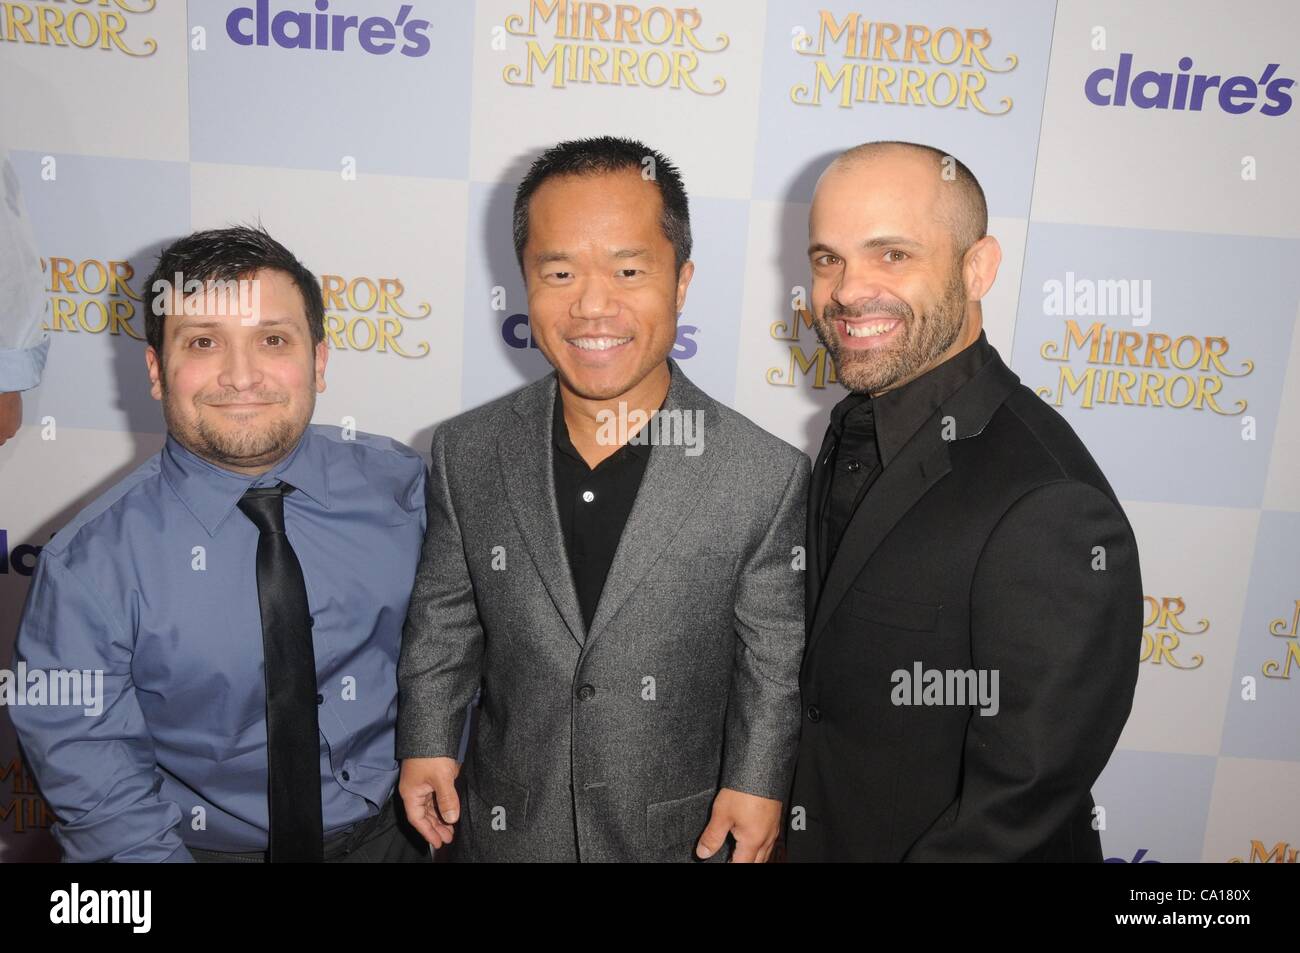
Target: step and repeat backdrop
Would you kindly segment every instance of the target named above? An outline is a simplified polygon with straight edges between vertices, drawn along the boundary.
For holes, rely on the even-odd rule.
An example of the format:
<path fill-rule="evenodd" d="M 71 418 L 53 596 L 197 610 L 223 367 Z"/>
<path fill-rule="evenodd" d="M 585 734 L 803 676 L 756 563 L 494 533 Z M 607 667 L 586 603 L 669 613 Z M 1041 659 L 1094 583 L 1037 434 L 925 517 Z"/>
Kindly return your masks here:
<path fill-rule="evenodd" d="M 6 665 L 37 553 L 59 526 L 162 445 L 163 419 L 147 388 L 141 284 L 161 246 L 192 229 L 260 221 L 321 277 L 332 357 L 316 420 L 394 436 L 425 452 L 435 423 L 538 378 L 549 369 L 530 339 L 526 298 L 510 244 L 512 191 L 535 153 L 561 139 L 611 133 L 639 138 L 678 162 L 691 196 L 697 268 L 673 353 L 697 384 L 798 447 L 814 451 L 842 389 L 803 312 L 808 202 L 817 176 L 832 154 L 867 139 L 926 142 L 963 159 L 982 182 L 1005 262 L 983 310 L 990 339 L 1021 378 L 1075 426 L 1121 497 L 1140 542 L 1146 610 L 1138 697 L 1118 749 L 1094 790 L 1106 856 L 1118 862 L 1295 862 L 1300 840 L 1300 190 L 1297 184 L 1300 6 L 1292 0 L 1059 0 L 691 0 L 692 6 L 520 0 L 7 0 L 0 2 L 0 133 L 34 225 L 48 293 L 49 362 L 40 388 L 26 394 L 25 427 L 0 452 L 0 665 Z M 8 718 L 0 715 L 0 861 L 52 859 L 51 815 L 24 769 Z M 1046 645 L 1072 636 L 1045 628 Z"/>

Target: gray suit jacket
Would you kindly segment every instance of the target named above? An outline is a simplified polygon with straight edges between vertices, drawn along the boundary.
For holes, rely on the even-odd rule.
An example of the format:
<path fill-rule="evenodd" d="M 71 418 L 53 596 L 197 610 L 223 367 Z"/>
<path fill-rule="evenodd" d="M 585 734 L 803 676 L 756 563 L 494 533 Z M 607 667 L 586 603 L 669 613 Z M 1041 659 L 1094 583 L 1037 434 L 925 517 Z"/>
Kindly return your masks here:
<path fill-rule="evenodd" d="M 806 456 L 698 390 L 671 361 L 672 379 L 664 410 L 698 410 L 703 418 L 703 453 L 688 456 L 681 446 L 655 445 L 589 632 L 585 628 L 568 564 L 555 500 L 551 433 L 556 374 L 439 425 L 433 438 L 426 538 L 405 628 L 399 671 L 398 757 L 457 756 L 468 703 L 481 683 L 481 711 L 462 772 L 466 787 L 453 850 L 459 859 L 517 861 L 689 861 L 720 786 L 783 801 L 788 794 L 799 728 L 798 674 L 804 640 L 802 551 L 810 464 Z"/>

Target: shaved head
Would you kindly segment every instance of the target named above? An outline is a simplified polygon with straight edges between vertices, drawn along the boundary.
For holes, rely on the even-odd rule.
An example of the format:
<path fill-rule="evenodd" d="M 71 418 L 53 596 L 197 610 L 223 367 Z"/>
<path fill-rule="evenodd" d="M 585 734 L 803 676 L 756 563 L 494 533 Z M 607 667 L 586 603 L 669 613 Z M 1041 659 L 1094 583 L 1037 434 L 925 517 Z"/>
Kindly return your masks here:
<path fill-rule="evenodd" d="M 941 186 L 939 212 L 947 229 L 953 237 L 954 255 L 960 256 L 976 242 L 987 234 L 988 216 L 985 195 L 977 179 L 966 165 L 954 156 L 928 145 L 896 141 L 876 141 L 861 144 L 843 152 L 831 164 L 825 172 L 855 164 L 902 153 L 909 153 L 924 161 L 933 163 L 935 175 Z"/>

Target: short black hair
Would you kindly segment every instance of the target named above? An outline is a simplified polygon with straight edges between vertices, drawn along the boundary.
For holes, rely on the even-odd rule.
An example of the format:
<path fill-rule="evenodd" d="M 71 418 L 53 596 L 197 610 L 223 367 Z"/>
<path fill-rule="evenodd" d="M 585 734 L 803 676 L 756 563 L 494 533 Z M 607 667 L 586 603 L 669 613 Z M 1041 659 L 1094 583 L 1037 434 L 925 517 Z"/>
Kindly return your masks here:
<path fill-rule="evenodd" d="M 156 282 L 162 281 L 172 285 L 178 272 L 185 283 L 195 280 L 202 282 L 248 278 L 263 268 L 285 272 L 293 281 L 303 298 L 308 325 L 314 345 L 324 341 L 324 308 L 322 292 L 316 276 L 260 225 L 241 226 L 198 231 L 177 240 L 164 248 L 142 289 L 145 311 L 146 340 L 162 361 L 165 314 L 154 307 Z"/>
<path fill-rule="evenodd" d="M 536 190 L 548 179 L 567 175 L 582 176 L 634 170 L 642 174 L 649 165 L 653 173 L 647 177 L 655 183 L 660 193 L 663 209 L 661 224 L 664 234 L 674 248 L 677 271 L 690 259 L 692 247 L 688 198 L 678 169 L 666 156 L 637 140 L 610 136 L 563 141 L 548 149 L 535 159 L 516 191 L 513 212 L 513 238 L 518 265 L 523 269 L 523 251 L 529 235 L 529 203 Z"/>

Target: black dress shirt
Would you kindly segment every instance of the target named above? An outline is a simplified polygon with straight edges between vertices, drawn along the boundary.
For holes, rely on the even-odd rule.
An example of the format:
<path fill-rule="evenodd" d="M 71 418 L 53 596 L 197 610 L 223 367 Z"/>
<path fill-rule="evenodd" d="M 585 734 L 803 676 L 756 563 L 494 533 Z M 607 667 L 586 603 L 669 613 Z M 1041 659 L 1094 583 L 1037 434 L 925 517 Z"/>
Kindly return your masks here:
<path fill-rule="evenodd" d="M 625 444 L 593 469 L 589 467 L 570 439 L 558 386 L 553 415 L 554 476 L 557 509 L 574 584 L 586 628 L 590 629 L 603 588 L 623 531 L 636 499 L 652 449 L 650 444 Z"/>
<path fill-rule="evenodd" d="M 878 476 L 930 416 L 986 363 L 993 351 L 982 331 L 978 340 L 948 360 L 911 381 L 874 398 L 865 392 L 851 392 L 831 410 L 832 449 L 820 463 L 829 469 L 824 498 L 819 502 L 822 528 L 823 568 L 830 565 L 847 525 Z"/>
<path fill-rule="evenodd" d="M 835 435 L 834 449 L 829 463 L 830 471 L 825 505 L 823 509 L 823 535 L 827 548 L 827 563 L 833 558 L 848 523 L 862 498 L 881 470 L 879 453 L 877 445 L 873 402 L 868 392 L 851 392 L 832 409 L 831 427 Z"/>

